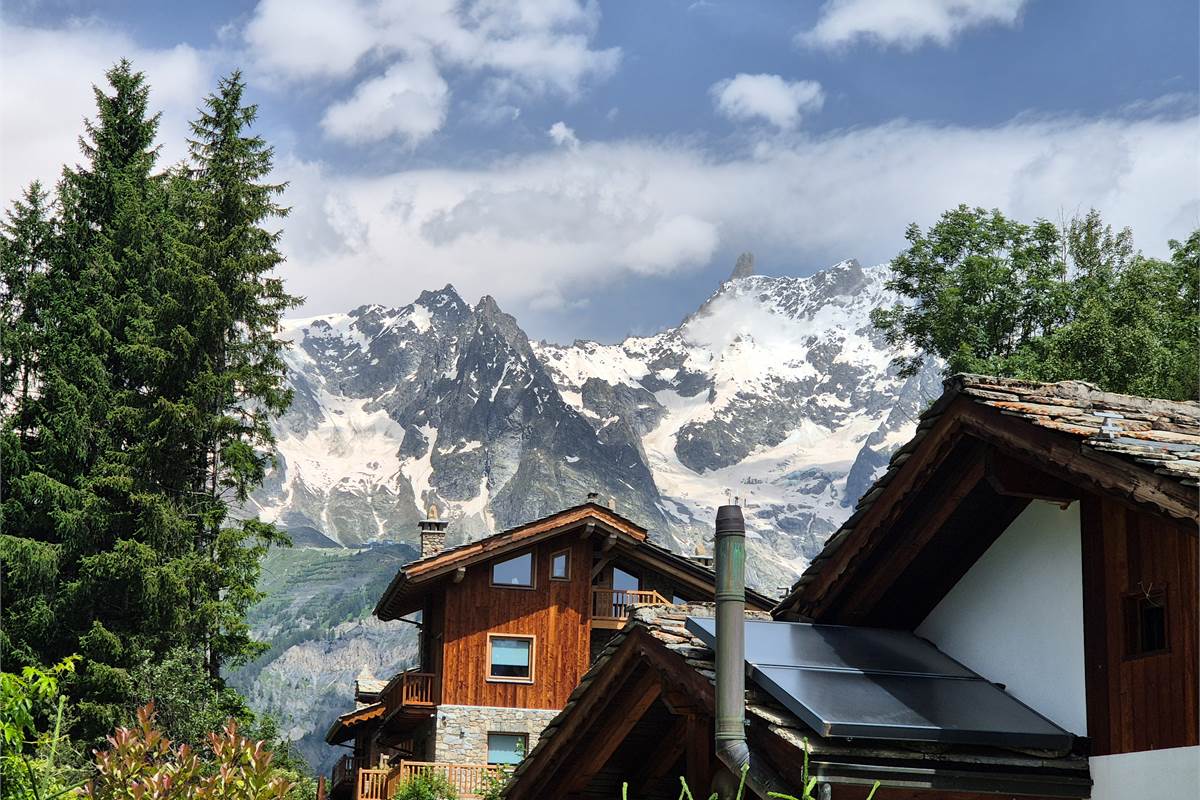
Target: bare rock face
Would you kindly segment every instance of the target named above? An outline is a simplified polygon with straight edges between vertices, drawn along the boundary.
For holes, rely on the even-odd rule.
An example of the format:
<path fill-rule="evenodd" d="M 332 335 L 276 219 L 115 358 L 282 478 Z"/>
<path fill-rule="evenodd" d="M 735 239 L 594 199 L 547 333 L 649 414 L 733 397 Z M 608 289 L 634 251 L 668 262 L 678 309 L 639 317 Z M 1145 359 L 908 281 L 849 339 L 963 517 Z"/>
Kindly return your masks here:
<path fill-rule="evenodd" d="M 325 763 L 319 737 L 337 709 L 349 707 L 352 676 L 366 666 L 381 678 L 411 646 L 404 634 L 362 624 L 396 566 L 378 554 L 417 545 L 417 521 L 433 503 L 450 522 L 447 543 L 452 546 L 578 504 L 592 491 L 615 499 L 618 511 L 648 528 L 657 543 L 684 552 L 708 549 L 714 510 L 732 494 L 745 499 L 749 539 L 748 578 L 758 588 L 772 594 L 792 581 L 842 521 L 898 445 L 909 437 L 918 412 L 938 394 L 937 364 L 908 380 L 896 376 L 883 340 L 868 320 L 871 310 L 895 299 L 886 289 L 887 267 L 864 268 L 851 259 L 802 278 L 755 275 L 753 254 L 741 255 L 729 280 L 677 327 L 613 344 L 533 342 L 490 296 L 471 306 L 449 285 L 398 309 L 375 305 L 288 323 L 290 380 L 297 401 L 276 426 L 280 461 L 245 510 L 294 532 L 305 580 L 273 584 L 252 618 L 257 633 L 275 644 L 273 651 L 237 676 L 257 707 L 285 718 L 309 757 Z M 308 708 L 306 673 L 329 681 Z"/>
<path fill-rule="evenodd" d="M 733 270 L 730 276 L 729 280 L 736 280 L 754 275 L 755 266 L 754 255 L 750 252 L 744 252 L 738 256 Z"/>

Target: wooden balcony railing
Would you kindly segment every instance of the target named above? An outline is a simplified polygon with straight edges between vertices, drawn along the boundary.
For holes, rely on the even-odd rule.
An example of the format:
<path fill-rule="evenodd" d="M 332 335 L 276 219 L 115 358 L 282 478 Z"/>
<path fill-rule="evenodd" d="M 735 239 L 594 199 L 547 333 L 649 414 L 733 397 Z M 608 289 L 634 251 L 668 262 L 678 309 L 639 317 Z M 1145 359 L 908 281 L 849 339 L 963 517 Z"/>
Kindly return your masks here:
<path fill-rule="evenodd" d="M 353 800 L 388 800 L 393 793 L 389 788 L 389 777 L 395 770 L 383 769 L 364 769 L 358 769 L 357 775 L 356 790 Z"/>
<path fill-rule="evenodd" d="M 621 590 L 599 587 L 592 587 L 592 612 L 593 624 L 599 627 L 616 627 L 630 616 L 632 609 L 640 605 L 659 604 L 669 604 L 669 601 L 656 591 L 628 590 Z"/>
<path fill-rule="evenodd" d="M 394 677 L 385 688 L 382 697 L 389 714 L 395 710 L 404 707 L 428 707 L 438 704 L 435 695 L 436 676 L 432 673 L 425 673 L 414 670 L 409 670 Z"/>
<path fill-rule="evenodd" d="M 349 782 L 355 780 L 355 770 L 359 765 L 359 760 L 351 755 L 344 755 L 334 764 L 331 775 L 331 788 L 336 787 L 345 782 Z"/>
<path fill-rule="evenodd" d="M 389 775 L 388 792 L 394 792 L 400 785 L 418 775 L 434 775 L 442 777 L 456 789 L 460 798 L 476 798 L 482 795 L 487 788 L 490 777 L 501 778 L 504 774 L 501 766 L 484 764 L 459 764 L 401 760 Z"/>

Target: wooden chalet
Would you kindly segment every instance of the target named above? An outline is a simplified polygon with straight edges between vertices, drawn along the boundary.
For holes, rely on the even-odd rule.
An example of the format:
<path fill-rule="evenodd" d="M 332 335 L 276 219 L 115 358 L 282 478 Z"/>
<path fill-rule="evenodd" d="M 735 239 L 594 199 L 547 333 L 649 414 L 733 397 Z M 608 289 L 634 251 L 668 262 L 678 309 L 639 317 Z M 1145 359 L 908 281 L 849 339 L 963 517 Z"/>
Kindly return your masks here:
<path fill-rule="evenodd" d="M 928 643 L 1067 735 L 1070 746 L 1056 747 L 1014 736 L 998 744 L 964 744 L 929 730 L 886 738 L 837 735 L 801 717 L 749 668 L 744 718 L 751 759 L 798 788 L 805 742 L 815 778 L 831 785 L 835 799 L 862 797 L 875 779 L 883 783 L 877 798 L 1085 797 L 1182 799 L 1200 796 L 1200 754 L 1197 524 L 1200 519 L 1200 405 L 1112 394 L 1078 382 L 1048 384 L 962 375 L 947 380 L 945 394 L 923 414 L 914 438 L 894 454 L 890 465 L 772 614 L 782 633 L 786 621 L 889 631 Z M 618 797 L 622 781 L 631 782 L 631 797 L 677 798 L 679 775 L 686 775 L 695 795 L 704 796 L 723 770 L 713 753 L 713 651 L 684 624 L 688 616 L 712 616 L 711 609 L 642 607 L 596 663 L 507 787 L 507 799 Z M 920 713 L 922 700 L 913 698 L 908 710 Z M 897 693 L 888 702 L 909 702 Z"/>
<path fill-rule="evenodd" d="M 419 663 L 381 685 L 358 685 L 355 709 L 335 719 L 326 736 L 328 743 L 354 747 L 337 763 L 330 784 L 330 797 L 369 800 L 388 797 L 397 784 L 419 771 L 432 772 L 448 777 L 465 797 L 477 794 L 502 765 L 514 763 L 535 746 L 545 725 L 561 710 L 592 661 L 638 606 L 712 600 L 715 575 L 705 563 L 677 555 L 649 541 L 648 531 L 605 506 L 590 502 L 462 546 L 443 550 L 446 524 L 433 513 L 421 523 L 422 559 L 401 567 L 374 609 L 380 620 L 419 619 Z M 749 604 L 764 611 L 775 605 L 772 599 L 751 592 Z"/>

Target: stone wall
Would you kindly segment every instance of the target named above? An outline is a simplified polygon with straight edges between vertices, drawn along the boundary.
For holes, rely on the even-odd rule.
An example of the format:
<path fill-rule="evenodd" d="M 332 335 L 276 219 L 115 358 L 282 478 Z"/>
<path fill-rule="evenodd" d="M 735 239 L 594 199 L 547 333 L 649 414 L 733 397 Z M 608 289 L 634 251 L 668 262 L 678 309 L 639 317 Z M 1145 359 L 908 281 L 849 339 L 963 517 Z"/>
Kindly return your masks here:
<path fill-rule="evenodd" d="M 437 712 L 433 759 L 440 762 L 481 764 L 487 762 L 487 734 L 494 733 L 528 734 L 528 749 L 534 748 L 543 729 L 560 712 L 549 709 L 532 709 L 454 705 L 439 705 Z"/>

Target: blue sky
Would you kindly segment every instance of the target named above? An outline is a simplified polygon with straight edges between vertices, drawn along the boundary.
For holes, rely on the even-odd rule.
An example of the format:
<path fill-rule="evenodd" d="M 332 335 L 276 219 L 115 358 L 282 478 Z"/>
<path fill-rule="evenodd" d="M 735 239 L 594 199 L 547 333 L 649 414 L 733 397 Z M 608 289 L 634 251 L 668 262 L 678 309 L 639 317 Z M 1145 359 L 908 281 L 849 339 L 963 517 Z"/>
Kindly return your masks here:
<path fill-rule="evenodd" d="M 129 56 L 148 74 L 163 121 L 164 160 L 181 158 L 184 123 L 219 75 L 240 66 L 261 109 L 260 131 L 273 143 L 295 213 L 285 226 L 286 278 L 308 300 L 305 313 L 340 311 L 367 302 L 402 305 L 422 290 L 453 282 L 469 301 L 491 293 L 536 337 L 612 339 L 674 324 L 712 292 L 742 250 L 753 250 L 766 273 L 804 275 L 845 257 L 880 263 L 900 250 L 906 223 L 932 224 L 940 211 L 959 202 L 998 207 L 1023 219 L 1060 216 L 1096 206 L 1115 224 L 1133 226 L 1139 247 L 1156 255 L 1200 222 L 1197 97 L 1200 13 L 1194 0 L 830 0 L 826 2 L 758 2 L 725 0 L 591 3 L 574 0 L 359 0 L 337 3 L 308 0 L 169 4 L 138 2 L 15 2 L 5 3 L 0 58 L 4 76 L 0 188 L 7 199 L 32 177 L 51 178 L 73 153 L 80 117 L 91 112 L 88 87 L 116 57 Z"/>

